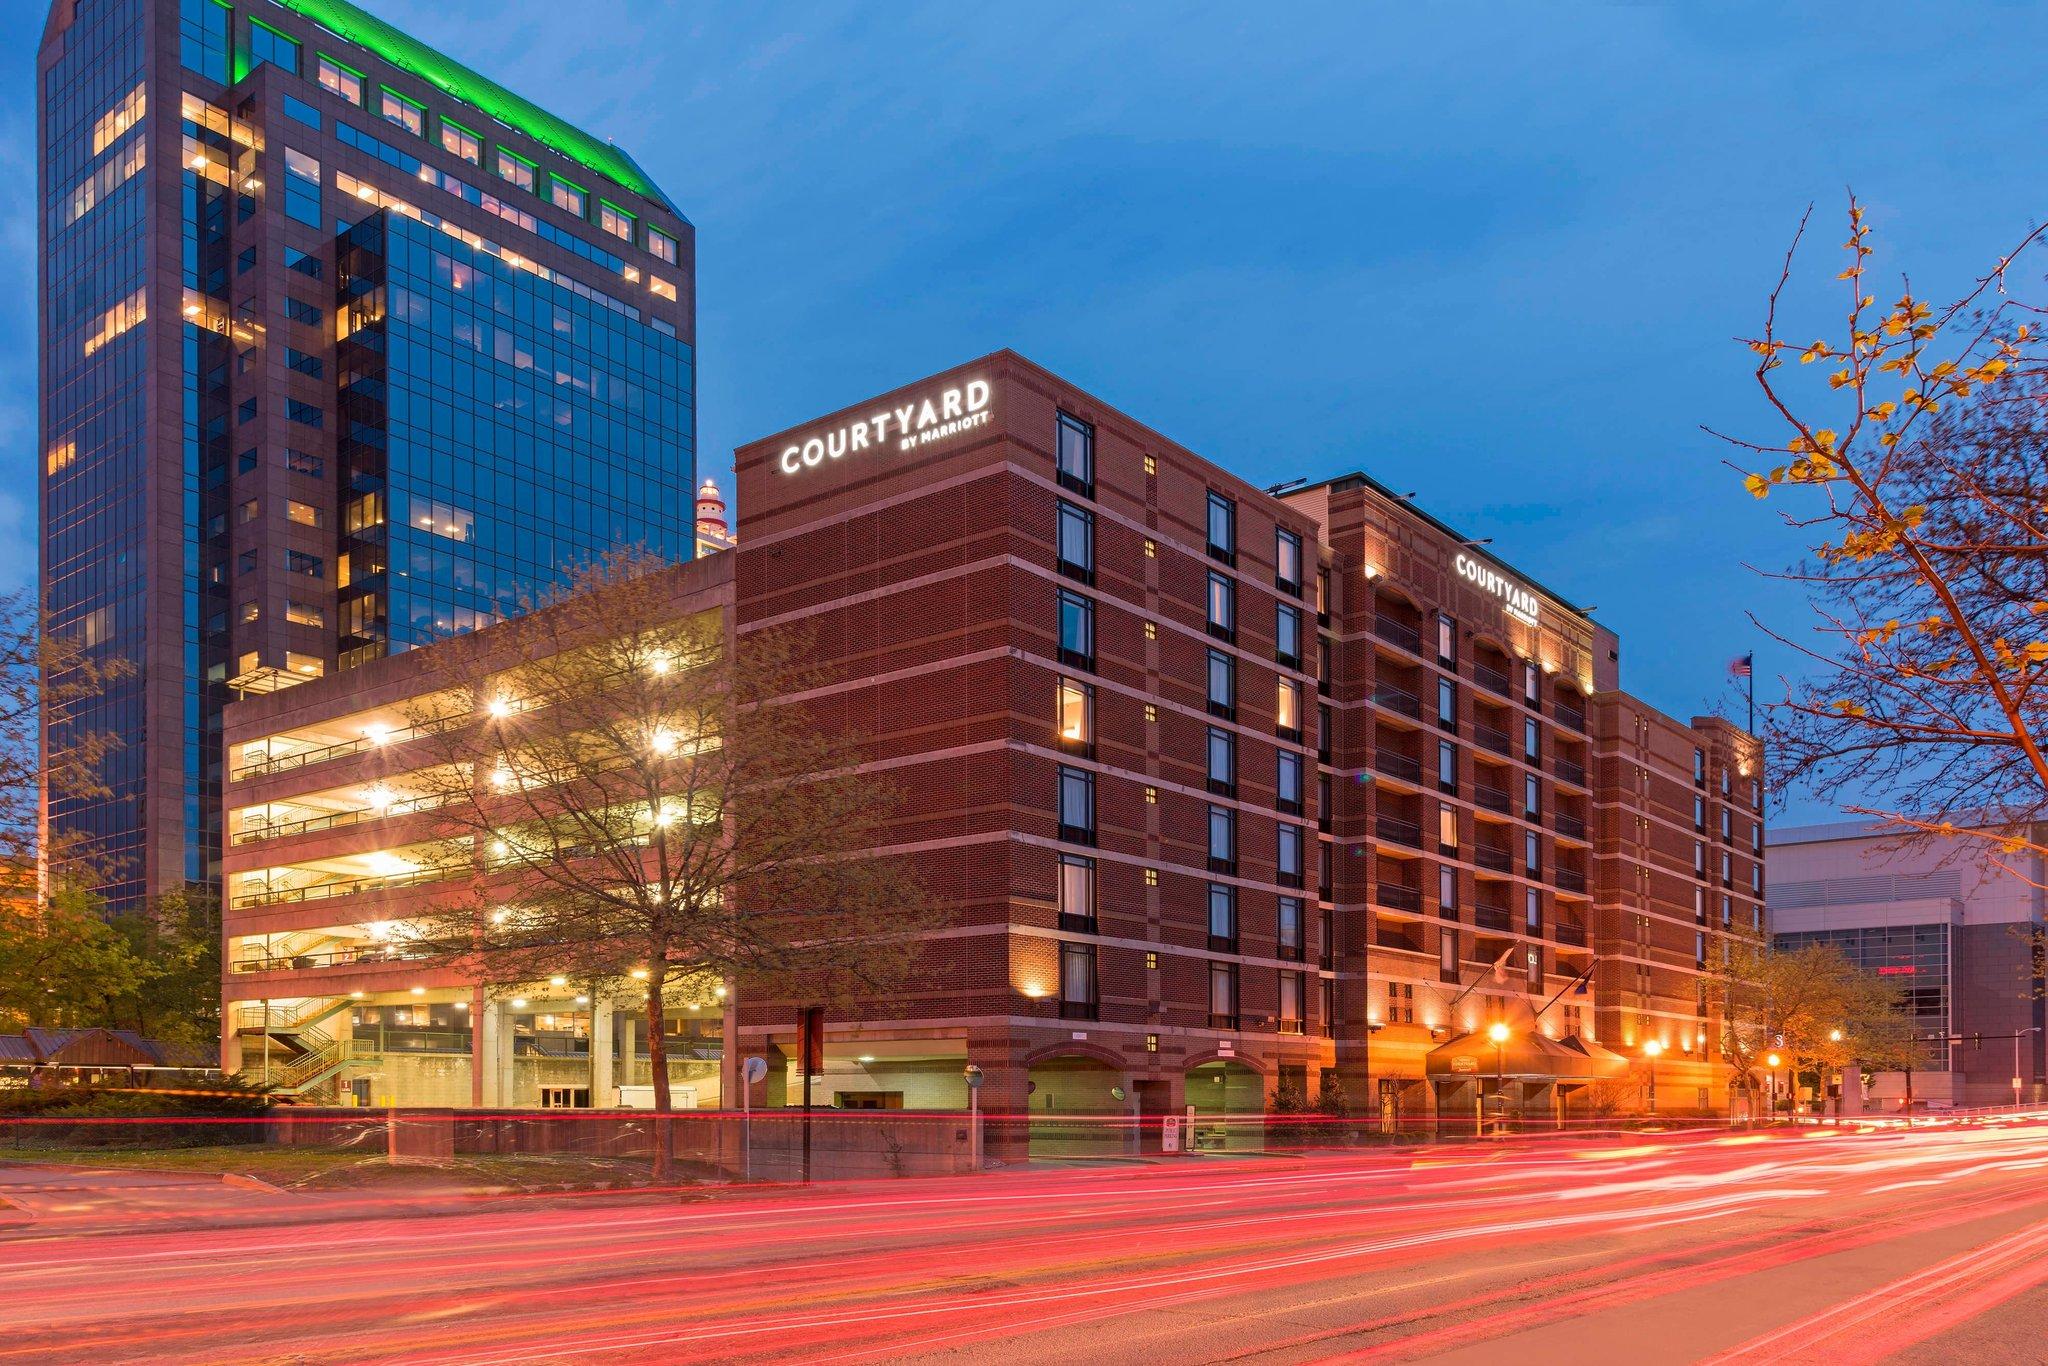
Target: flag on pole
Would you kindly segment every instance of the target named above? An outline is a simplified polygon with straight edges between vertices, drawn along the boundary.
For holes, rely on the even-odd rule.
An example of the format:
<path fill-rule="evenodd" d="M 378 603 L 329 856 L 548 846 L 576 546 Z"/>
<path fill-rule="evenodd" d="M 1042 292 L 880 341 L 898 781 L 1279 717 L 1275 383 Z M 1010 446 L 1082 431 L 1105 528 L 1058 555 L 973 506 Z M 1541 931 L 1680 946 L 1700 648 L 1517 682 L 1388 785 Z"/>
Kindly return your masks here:
<path fill-rule="evenodd" d="M 1504 984 L 1507 980 L 1505 969 L 1507 964 L 1514 954 L 1517 945 L 1512 945 L 1493 963 L 1492 968 L 1493 979 L 1498 984 Z"/>
<path fill-rule="evenodd" d="M 1729 673 L 1731 677 L 1742 678 L 1751 677 L 1753 672 L 1753 651 L 1732 660 L 1729 665 Z"/>

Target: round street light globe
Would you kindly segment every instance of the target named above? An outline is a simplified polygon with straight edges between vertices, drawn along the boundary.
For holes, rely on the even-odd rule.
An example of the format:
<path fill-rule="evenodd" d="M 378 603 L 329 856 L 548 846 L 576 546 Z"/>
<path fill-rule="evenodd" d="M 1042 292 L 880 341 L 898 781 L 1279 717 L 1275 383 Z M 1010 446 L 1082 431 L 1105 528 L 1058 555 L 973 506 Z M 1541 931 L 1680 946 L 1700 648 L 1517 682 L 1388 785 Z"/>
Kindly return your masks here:
<path fill-rule="evenodd" d="M 1776 1053 L 1772 1053 L 1767 1056 L 1765 1060 L 1768 1066 L 1775 1068 L 1781 1064 L 1781 1057 Z"/>
<path fill-rule="evenodd" d="M 1663 1044 L 1658 1040 L 1653 1039 L 1645 1042 L 1643 1046 L 1643 1053 L 1654 1058 L 1663 1052 Z"/>
<path fill-rule="evenodd" d="M 1488 1027 L 1487 1034 L 1490 1040 L 1498 1045 L 1503 1043 L 1508 1039 L 1510 1031 L 1504 1023 L 1496 1022 Z"/>

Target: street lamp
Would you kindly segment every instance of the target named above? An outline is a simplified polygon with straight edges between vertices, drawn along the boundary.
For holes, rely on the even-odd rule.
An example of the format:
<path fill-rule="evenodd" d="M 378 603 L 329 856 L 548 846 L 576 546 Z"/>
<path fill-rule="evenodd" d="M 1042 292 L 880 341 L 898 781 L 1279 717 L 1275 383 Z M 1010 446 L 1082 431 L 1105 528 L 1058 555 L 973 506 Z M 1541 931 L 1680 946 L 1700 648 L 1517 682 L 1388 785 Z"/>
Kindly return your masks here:
<path fill-rule="evenodd" d="M 1659 1039 L 1649 1039 L 1643 1045 L 1643 1053 L 1649 1059 L 1648 1082 L 1648 1110 L 1651 1115 L 1655 1115 L 1656 1103 L 1656 1060 L 1663 1050 L 1663 1045 Z"/>
<path fill-rule="evenodd" d="M 1772 1122 L 1776 1120 L 1776 1090 L 1777 1082 L 1776 1071 L 1782 1062 L 1779 1053 L 1771 1052 L 1765 1058 L 1768 1070 L 1769 1086 L 1768 1091 Z"/>
<path fill-rule="evenodd" d="M 1496 1105 L 1503 1121 L 1505 1114 L 1504 1075 L 1504 1046 L 1510 1035 L 1509 1029 L 1503 1022 L 1495 1021 L 1487 1028 L 1487 1035 L 1496 1048 Z"/>
<path fill-rule="evenodd" d="M 2020 1062 L 2020 1039 L 2024 1036 L 2041 1032 L 2041 1026 L 2033 1026 L 2022 1030 L 2016 1029 L 2013 1037 L 2014 1055 L 2012 1077 L 2012 1084 L 2015 1108 L 2021 1103 L 2022 1081 Z"/>

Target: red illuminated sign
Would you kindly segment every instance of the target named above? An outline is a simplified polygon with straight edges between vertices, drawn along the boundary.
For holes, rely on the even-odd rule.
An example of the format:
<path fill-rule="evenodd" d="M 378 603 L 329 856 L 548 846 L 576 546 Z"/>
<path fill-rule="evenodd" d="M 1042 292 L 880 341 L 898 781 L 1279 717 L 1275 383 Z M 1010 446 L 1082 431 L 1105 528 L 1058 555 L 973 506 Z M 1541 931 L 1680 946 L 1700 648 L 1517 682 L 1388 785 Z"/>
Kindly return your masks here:
<path fill-rule="evenodd" d="M 1904 966 L 1881 966 L 1876 969 L 1877 975 L 1914 975 L 1917 971 L 1916 966 L 1906 965 Z"/>

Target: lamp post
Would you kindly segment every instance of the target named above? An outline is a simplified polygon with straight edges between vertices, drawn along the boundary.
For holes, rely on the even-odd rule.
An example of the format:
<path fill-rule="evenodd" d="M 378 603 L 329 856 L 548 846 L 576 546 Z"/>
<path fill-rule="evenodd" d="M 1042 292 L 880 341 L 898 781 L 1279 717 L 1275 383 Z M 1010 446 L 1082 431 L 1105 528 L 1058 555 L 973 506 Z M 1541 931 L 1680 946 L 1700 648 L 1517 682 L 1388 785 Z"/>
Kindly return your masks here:
<path fill-rule="evenodd" d="M 1510 1035 L 1508 1027 L 1502 1022 L 1497 1021 L 1488 1026 L 1487 1035 L 1496 1048 L 1496 1103 L 1500 1116 L 1495 1132 L 1500 1133 L 1505 1116 L 1504 1073 L 1504 1046 Z"/>
<path fill-rule="evenodd" d="M 1771 1121 L 1776 1122 L 1776 1108 L 1777 1070 L 1781 1063 L 1781 1057 L 1777 1052 L 1770 1052 L 1765 1059 L 1769 1084 L 1768 1090 Z"/>
<path fill-rule="evenodd" d="M 2021 1030 L 2016 1029 L 2013 1038 L 2014 1056 L 2011 1082 L 2013 1091 L 2013 1101 L 2016 1109 L 2021 1103 L 2021 1095 L 2023 1086 L 2020 1059 L 2020 1041 L 2022 1037 L 2041 1032 L 2041 1026 L 2034 1026 Z"/>
<path fill-rule="evenodd" d="M 1663 1044 L 1657 1038 L 1645 1041 L 1642 1051 L 1648 1060 L 1648 1113 L 1653 1116 L 1656 1112 L 1656 1060 L 1663 1050 Z"/>

